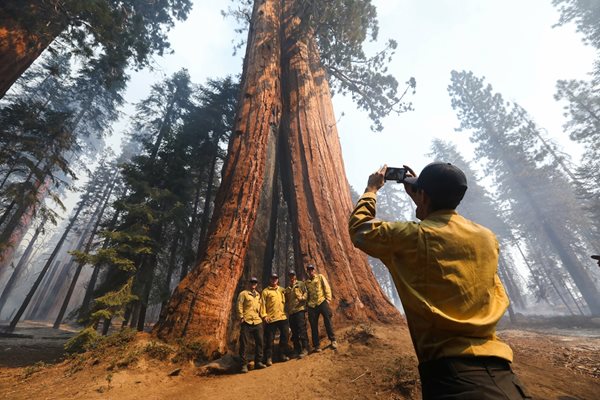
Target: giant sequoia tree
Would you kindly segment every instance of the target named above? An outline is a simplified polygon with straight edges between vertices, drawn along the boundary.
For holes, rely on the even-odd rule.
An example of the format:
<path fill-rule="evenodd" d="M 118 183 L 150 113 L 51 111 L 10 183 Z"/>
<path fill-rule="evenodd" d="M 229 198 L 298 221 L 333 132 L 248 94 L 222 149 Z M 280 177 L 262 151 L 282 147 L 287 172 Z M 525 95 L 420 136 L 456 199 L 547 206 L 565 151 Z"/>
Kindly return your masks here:
<path fill-rule="evenodd" d="M 302 276 L 308 263 L 314 263 L 331 282 L 334 292 L 333 307 L 338 322 L 366 320 L 389 321 L 398 319 L 398 313 L 386 298 L 370 270 L 366 257 L 352 246 L 346 230 L 347 217 L 352 207 L 349 186 L 346 179 L 331 101 L 330 77 L 336 78 L 334 89 L 353 93 L 359 105 L 367 110 L 377 125 L 381 117 L 392 110 L 403 111 L 406 107 L 397 95 L 397 81 L 384 73 L 386 61 L 394 43 L 373 58 L 367 58 L 361 46 L 368 37 L 375 38 L 377 33 L 376 13 L 369 0 L 314 2 L 308 1 L 255 0 L 251 14 L 238 111 L 213 215 L 209 236 L 198 264 L 177 287 L 168 305 L 167 312 L 155 328 L 155 333 L 164 340 L 187 336 L 202 344 L 207 355 L 213 356 L 223 352 L 227 346 L 233 298 L 242 278 L 251 274 L 264 278 L 274 267 L 272 262 L 280 197 L 284 199 L 292 229 L 295 269 Z"/>

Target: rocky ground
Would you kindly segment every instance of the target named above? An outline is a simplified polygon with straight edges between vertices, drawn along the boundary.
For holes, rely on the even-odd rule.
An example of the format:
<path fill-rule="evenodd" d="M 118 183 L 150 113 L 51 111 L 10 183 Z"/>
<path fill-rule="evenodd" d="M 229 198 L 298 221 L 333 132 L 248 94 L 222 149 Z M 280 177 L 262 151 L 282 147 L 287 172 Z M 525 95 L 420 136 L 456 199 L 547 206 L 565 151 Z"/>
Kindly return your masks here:
<path fill-rule="evenodd" d="M 246 374 L 207 375 L 203 369 L 186 360 L 193 349 L 173 349 L 154 341 L 148 334 L 122 335 L 92 352 L 64 359 L 62 345 L 73 333 L 68 330 L 51 330 L 45 324 L 25 324 L 10 337 L 0 337 L 0 399 L 216 399 L 265 398 L 271 393 L 278 398 L 329 399 L 420 399 L 420 389 L 416 361 L 406 326 L 399 325 L 361 325 L 341 330 L 338 350 L 325 349 L 322 353 L 313 354 L 301 360 L 293 360 Z M 600 329 L 594 322 L 574 328 L 573 321 L 565 320 L 561 322 L 547 319 L 544 323 L 505 325 L 498 334 L 511 345 L 515 352 L 514 368 L 535 399 L 580 400 L 596 400 L 600 391 Z"/>

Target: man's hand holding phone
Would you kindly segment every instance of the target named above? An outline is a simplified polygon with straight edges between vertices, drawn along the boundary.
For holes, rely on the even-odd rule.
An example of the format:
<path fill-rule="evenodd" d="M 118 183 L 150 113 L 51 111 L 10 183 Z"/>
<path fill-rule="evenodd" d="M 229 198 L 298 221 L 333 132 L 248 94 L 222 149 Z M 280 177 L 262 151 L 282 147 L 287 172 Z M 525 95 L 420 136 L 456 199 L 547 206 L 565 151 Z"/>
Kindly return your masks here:
<path fill-rule="evenodd" d="M 385 181 L 384 177 L 387 169 L 387 164 L 380 168 L 380 169 L 369 176 L 367 186 L 364 193 L 370 192 L 375 193 L 384 185 Z"/>
<path fill-rule="evenodd" d="M 408 166 L 404 164 L 402 168 L 392 167 L 385 165 L 371 175 L 370 174 L 365 192 L 369 192 L 376 193 L 384 184 L 386 180 L 395 181 L 398 183 L 403 183 L 407 194 L 412 198 L 417 193 L 413 185 L 404 182 L 405 178 L 410 177 L 417 177 L 416 173 Z"/>
<path fill-rule="evenodd" d="M 416 195 L 416 191 L 415 187 L 411 184 L 404 182 L 404 186 L 405 190 L 409 196 L 414 202 L 414 196 Z M 406 165 L 402 166 L 406 169 L 406 173 L 405 178 L 410 177 L 417 177 L 416 173 L 408 166 Z"/>

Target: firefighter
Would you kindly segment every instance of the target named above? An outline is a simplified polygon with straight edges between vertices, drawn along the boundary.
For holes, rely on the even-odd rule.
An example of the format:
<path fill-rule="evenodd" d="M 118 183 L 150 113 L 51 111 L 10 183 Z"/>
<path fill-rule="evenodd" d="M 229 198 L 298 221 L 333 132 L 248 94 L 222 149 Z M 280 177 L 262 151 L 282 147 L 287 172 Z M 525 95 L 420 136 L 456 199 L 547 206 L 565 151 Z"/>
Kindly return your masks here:
<path fill-rule="evenodd" d="M 281 354 L 281 361 L 286 361 L 290 359 L 287 355 L 289 335 L 289 325 L 285 311 L 285 290 L 279 286 L 279 278 L 277 273 L 272 273 L 270 280 L 270 285 L 262 291 L 261 317 L 265 321 L 264 336 L 265 358 L 265 363 L 267 367 L 272 365 L 273 345 L 275 333 L 279 330 L 279 346 Z"/>
<path fill-rule="evenodd" d="M 242 366 L 241 373 L 248 373 L 248 364 L 246 356 L 247 348 L 251 338 L 254 342 L 255 349 L 254 356 L 254 368 L 259 369 L 266 368 L 262 362 L 263 352 L 263 344 L 262 321 L 259 314 L 260 310 L 261 298 L 260 294 L 257 290 L 258 281 L 256 277 L 251 277 L 247 290 L 243 290 L 238 296 L 237 307 L 237 311 L 240 322 L 239 354 L 242 361 Z"/>
<path fill-rule="evenodd" d="M 292 333 L 292 340 L 294 348 L 294 355 L 299 358 L 305 357 L 308 353 L 308 342 L 306 322 L 306 313 L 307 291 L 305 283 L 297 280 L 295 271 L 291 270 L 288 274 L 289 278 L 289 285 L 286 289 L 285 293 L 286 299 L 285 307 Z"/>
<path fill-rule="evenodd" d="M 332 298 L 332 294 L 331 289 L 327 280 L 322 274 L 317 273 L 314 264 L 308 264 L 307 269 L 309 277 L 305 282 L 308 294 L 307 302 L 308 308 L 308 315 L 311 328 L 311 332 L 313 347 L 313 352 L 321 352 L 319 334 L 318 328 L 319 316 L 323 316 L 324 323 L 327 335 L 331 343 L 331 349 L 337 349 L 337 344 L 332 323 L 332 313 L 330 305 Z"/>

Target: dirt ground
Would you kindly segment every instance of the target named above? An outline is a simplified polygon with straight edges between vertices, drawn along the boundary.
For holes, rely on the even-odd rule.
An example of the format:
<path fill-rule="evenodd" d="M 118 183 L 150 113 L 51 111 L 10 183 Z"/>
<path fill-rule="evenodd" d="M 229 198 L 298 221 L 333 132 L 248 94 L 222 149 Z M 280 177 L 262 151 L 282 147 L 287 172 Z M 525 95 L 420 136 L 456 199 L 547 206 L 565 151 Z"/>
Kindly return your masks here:
<path fill-rule="evenodd" d="M 51 330 L 43 326 L 29 325 L 17 332 L 21 337 L 0 337 L 0 399 L 179 399 L 216 399 L 265 398 L 270 397 L 300 399 L 420 399 L 420 390 L 415 357 L 406 326 L 363 325 L 341 330 L 338 350 L 325 349 L 322 353 L 312 354 L 303 359 L 274 364 L 269 368 L 242 374 L 211 376 L 199 375 L 200 370 L 191 363 L 175 364 L 149 357 L 147 353 L 117 348 L 95 356 L 78 356 L 61 362 L 62 345 L 72 332 Z M 554 326 L 538 324 L 530 328 L 526 326 L 500 330 L 499 335 L 511 345 L 515 352 L 514 368 L 536 400 L 592 400 L 600 398 L 600 326 L 577 329 L 568 326 L 556 327 L 560 332 L 544 333 Z M 147 346 L 151 339 L 146 333 L 135 340 L 138 345 Z"/>

